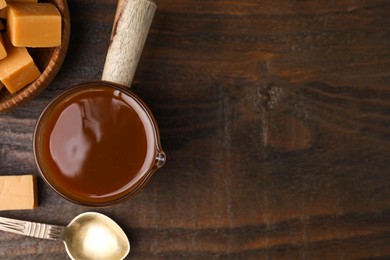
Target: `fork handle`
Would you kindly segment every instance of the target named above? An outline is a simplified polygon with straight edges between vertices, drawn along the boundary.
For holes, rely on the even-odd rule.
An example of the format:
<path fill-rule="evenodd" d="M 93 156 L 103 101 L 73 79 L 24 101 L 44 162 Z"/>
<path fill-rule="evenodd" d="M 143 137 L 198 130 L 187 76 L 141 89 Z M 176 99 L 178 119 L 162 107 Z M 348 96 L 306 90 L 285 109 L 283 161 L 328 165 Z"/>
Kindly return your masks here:
<path fill-rule="evenodd" d="M 17 234 L 27 236 L 39 238 L 44 239 L 57 240 L 61 239 L 62 234 L 65 228 L 62 226 L 52 225 L 41 223 L 32 222 L 8 218 L 0 217 L 0 230 L 3 231 Z"/>

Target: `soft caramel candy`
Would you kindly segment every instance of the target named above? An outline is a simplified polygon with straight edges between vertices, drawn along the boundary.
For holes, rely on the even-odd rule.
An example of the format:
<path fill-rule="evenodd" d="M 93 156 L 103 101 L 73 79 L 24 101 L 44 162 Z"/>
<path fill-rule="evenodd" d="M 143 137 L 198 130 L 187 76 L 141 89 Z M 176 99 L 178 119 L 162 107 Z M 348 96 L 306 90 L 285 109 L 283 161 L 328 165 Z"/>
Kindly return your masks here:
<path fill-rule="evenodd" d="M 15 47 L 10 43 L 8 39 L 4 39 L 5 44 L 7 53 L 7 57 L 1 60 L 0 61 L 0 81 L 3 83 L 10 93 L 14 93 L 33 81 L 39 77 L 40 73 L 33 60 L 27 51 L 25 47 Z"/>
<path fill-rule="evenodd" d="M 19 47 L 53 47 L 61 45 L 61 15 L 56 7 L 50 3 L 41 3 L 29 4 L 16 3 L 14 4 L 9 4 L 7 8 L 7 32 L 13 45 Z"/>
<path fill-rule="evenodd" d="M 31 175 L 21 175 L 17 176 L 0 176 L 0 210 L 13 210 L 32 209 L 37 206 L 37 201 L 36 180 L 35 176 Z"/>
<path fill-rule="evenodd" d="M 5 49 L 5 44 L 2 34 L 0 34 L 0 60 L 4 59 L 7 55 L 6 48 Z"/>
<path fill-rule="evenodd" d="M 0 18 L 2 18 L 6 19 L 6 11 L 7 3 L 36 3 L 39 1 L 37 0 L 0 0 Z"/>
<path fill-rule="evenodd" d="M 6 1 L 4 0 L 0 0 L 0 9 L 2 9 L 6 7 L 7 5 Z"/>

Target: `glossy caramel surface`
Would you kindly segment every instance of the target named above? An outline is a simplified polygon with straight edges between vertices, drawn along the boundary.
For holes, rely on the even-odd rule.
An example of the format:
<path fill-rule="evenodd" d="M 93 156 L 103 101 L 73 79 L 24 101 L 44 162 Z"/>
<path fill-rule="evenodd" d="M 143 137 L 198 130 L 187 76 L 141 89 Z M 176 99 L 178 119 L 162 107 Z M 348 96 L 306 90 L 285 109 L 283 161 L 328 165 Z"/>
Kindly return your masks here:
<path fill-rule="evenodd" d="M 120 90 L 101 85 L 103 86 L 93 86 L 76 91 L 59 101 L 46 119 L 41 136 L 41 155 L 44 166 L 43 170 L 46 178 L 52 186 L 71 199 L 83 203 L 104 203 L 117 199 L 130 190 L 151 167 L 155 153 L 154 149 L 153 128 L 147 115 L 139 104 L 131 97 Z"/>

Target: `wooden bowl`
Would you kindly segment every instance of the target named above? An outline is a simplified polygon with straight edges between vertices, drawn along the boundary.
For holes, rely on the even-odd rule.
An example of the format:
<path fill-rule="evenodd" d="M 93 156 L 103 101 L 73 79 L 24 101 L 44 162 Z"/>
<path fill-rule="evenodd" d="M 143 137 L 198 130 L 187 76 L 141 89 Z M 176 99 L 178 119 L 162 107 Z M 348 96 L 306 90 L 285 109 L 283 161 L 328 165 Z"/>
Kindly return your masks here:
<path fill-rule="evenodd" d="M 70 35 L 70 17 L 68 7 L 66 0 L 50 0 L 45 2 L 53 3 L 58 9 L 62 16 L 62 42 L 61 46 L 52 48 L 27 48 L 39 70 L 42 72 L 41 76 L 33 82 L 14 94 L 10 94 L 5 87 L 0 91 L 0 111 L 8 110 L 22 104 L 27 101 L 33 98 L 37 95 L 50 84 L 58 72 L 64 60 L 68 48 Z M 38 2 L 44 2 L 43 0 Z"/>

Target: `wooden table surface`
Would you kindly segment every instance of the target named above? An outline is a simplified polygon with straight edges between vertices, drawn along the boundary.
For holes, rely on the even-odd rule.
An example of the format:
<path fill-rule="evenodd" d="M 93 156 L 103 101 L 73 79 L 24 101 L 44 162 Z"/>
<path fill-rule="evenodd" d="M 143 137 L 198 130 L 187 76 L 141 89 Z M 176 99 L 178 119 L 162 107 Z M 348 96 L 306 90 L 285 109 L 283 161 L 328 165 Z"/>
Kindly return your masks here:
<path fill-rule="evenodd" d="M 167 163 L 138 195 L 118 205 L 95 209 L 75 205 L 61 198 L 39 178 L 39 207 L 33 210 L 0 212 L 1 216 L 65 225 L 77 214 L 91 210 L 105 213 L 121 225 L 130 238 L 132 247 L 130 259 L 329 259 L 390 258 L 390 0 L 324 0 L 310 1 L 288 0 L 220 0 L 158 0 L 158 7 L 132 89 L 147 102 L 153 111 L 160 127 L 163 147 L 167 155 Z M 75 83 L 100 79 L 116 7 L 116 0 L 68 0 L 72 21 L 71 43 L 64 65 L 53 83 L 37 98 L 12 111 L 0 113 L 0 175 L 31 173 L 38 176 L 32 153 L 32 135 L 36 118 L 53 97 Z M 0 232 L 0 259 L 67 259 L 63 243 L 38 240 Z"/>

